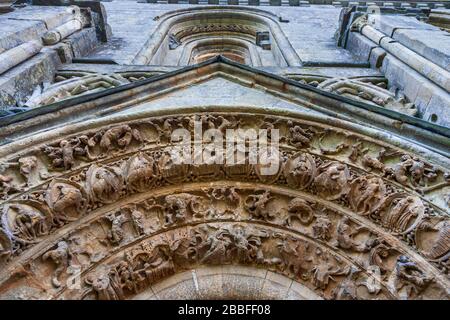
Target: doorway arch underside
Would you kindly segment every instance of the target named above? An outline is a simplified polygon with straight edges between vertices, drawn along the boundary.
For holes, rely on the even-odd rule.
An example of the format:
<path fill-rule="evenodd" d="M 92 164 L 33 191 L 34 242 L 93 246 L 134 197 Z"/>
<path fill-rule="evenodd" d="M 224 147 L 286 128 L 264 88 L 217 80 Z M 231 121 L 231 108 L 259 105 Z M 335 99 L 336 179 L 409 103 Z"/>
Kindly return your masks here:
<path fill-rule="evenodd" d="M 445 197 L 448 184 L 446 169 L 397 146 L 351 131 L 289 116 L 212 111 L 146 117 L 130 120 L 117 119 L 105 124 L 73 128 L 54 138 L 40 141 L 34 149 L 24 152 L 11 146 L 4 162 L 19 164 L 6 169 L 2 177 L 8 177 L 9 190 L 3 189 L 2 207 L 0 294 L 2 298 L 107 299 L 176 298 L 176 291 L 188 290 L 193 298 L 262 298 L 338 299 L 448 299 L 449 288 L 448 275 L 449 238 L 448 205 Z M 264 176 L 262 166 L 247 163 L 233 166 L 218 164 L 174 164 L 166 151 L 173 130 L 182 127 L 190 130 L 194 119 L 203 121 L 204 129 L 277 128 L 282 138 L 279 147 L 282 160 L 278 171 Z M 236 281 L 234 287 L 222 284 L 227 277 Z M 200 291 L 204 283 L 210 283 L 211 291 Z"/>

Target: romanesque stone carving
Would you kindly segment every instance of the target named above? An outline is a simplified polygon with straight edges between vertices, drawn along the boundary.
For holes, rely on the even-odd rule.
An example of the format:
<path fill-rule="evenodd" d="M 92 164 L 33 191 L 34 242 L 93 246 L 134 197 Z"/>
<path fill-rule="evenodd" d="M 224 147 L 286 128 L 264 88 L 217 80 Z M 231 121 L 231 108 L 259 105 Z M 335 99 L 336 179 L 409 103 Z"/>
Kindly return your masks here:
<path fill-rule="evenodd" d="M 397 261 L 393 275 L 393 283 L 394 289 L 398 294 L 402 289 L 405 290 L 406 298 L 407 298 L 419 295 L 426 286 L 430 284 L 433 279 L 428 276 L 418 267 L 416 263 L 410 260 L 410 258 L 402 254 L 397 260 Z"/>
<path fill-rule="evenodd" d="M 174 162 L 170 154 L 166 153 L 160 157 L 158 163 L 158 167 L 162 177 L 169 182 L 174 183 L 178 183 L 186 179 L 189 173 L 190 165 L 182 163 L 180 164 L 174 163 Z"/>
<path fill-rule="evenodd" d="M 143 142 L 143 139 L 138 129 L 133 129 L 128 125 L 121 125 L 109 129 L 104 132 L 99 132 L 94 138 L 95 141 L 99 141 L 99 144 L 103 151 L 108 152 L 117 149 L 123 149 L 129 146 L 134 139 L 138 142 Z"/>
<path fill-rule="evenodd" d="M 387 198 L 384 204 L 384 209 L 381 214 L 381 222 L 383 226 L 394 232 L 405 234 L 415 228 L 420 222 L 424 215 L 425 208 L 419 197 L 399 193 L 391 195 Z"/>
<path fill-rule="evenodd" d="M 32 172 L 36 169 L 37 163 L 37 158 L 34 156 L 30 156 L 26 157 L 23 157 L 18 160 L 19 166 L 20 168 L 20 172 L 22 175 L 26 179 L 26 183 L 28 186 L 31 176 Z"/>
<path fill-rule="evenodd" d="M 360 271 L 352 266 L 349 271 L 347 277 L 334 288 L 332 292 L 333 298 L 337 300 L 358 300 L 358 291 L 357 293 L 358 287 L 357 278 Z"/>
<path fill-rule="evenodd" d="M 117 214 L 118 213 L 113 213 L 107 216 L 107 217 L 111 223 L 111 228 L 108 232 L 107 234 L 108 238 L 113 245 L 119 245 L 122 241 L 124 239 L 124 235 L 123 224 L 128 221 L 128 219 L 123 211 L 121 211 Z"/>
<path fill-rule="evenodd" d="M 339 222 L 336 233 L 337 233 L 337 246 L 345 250 L 352 250 L 358 252 L 364 252 L 369 250 L 370 248 L 369 242 L 363 243 L 358 242 L 354 238 L 364 227 L 353 228 L 350 224 L 350 218 L 343 216 Z"/>
<path fill-rule="evenodd" d="M 121 195 L 124 188 L 124 183 L 122 175 L 118 168 L 100 167 L 94 164 L 89 169 L 86 174 L 86 186 L 89 195 L 92 202 L 108 203 L 112 203 L 116 201 Z"/>
<path fill-rule="evenodd" d="M 308 147 L 311 142 L 312 136 L 313 138 L 313 132 L 312 134 L 311 130 L 302 128 L 300 125 L 295 125 L 291 122 L 288 122 L 290 136 L 289 141 L 289 143 L 298 148 L 304 147 Z"/>
<path fill-rule="evenodd" d="M 338 265 L 336 261 L 332 261 L 332 259 L 327 252 L 323 252 L 319 250 L 317 254 L 319 263 L 318 262 L 312 270 L 313 272 L 313 283 L 315 287 L 319 289 L 324 290 L 329 286 L 330 281 L 335 281 L 334 276 L 342 275 L 346 273 L 342 265 Z"/>
<path fill-rule="evenodd" d="M 165 225 L 171 225 L 179 222 L 183 222 L 189 214 L 195 217 L 201 215 L 204 210 L 202 203 L 201 198 L 190 194 L 184 193 L 179 194 L 166 196 L 164 201 Z"/>
<path fill-rule="evenodd" d="M 284 166 L 284 175 L 289 186 L 297 189 L 302 190 L 308 187 L 313 181 L 316 175 L 316 165 L 314 159 L 311 155 L 306 153 L 303 153 L 298 155 L 294 156 L 287 161 Z"/>
<path fill-rule="evenodd" d="M 384 183 L 382 179 L 378 177 L 374 176 L 363 176 L 353 180 L 351 184 L 351 188 L 348 195 L 349 201 L 353 210 L 358 213 L 363 215 L 367 215 L 372 213 L 379 208 L 382 204 L 385 197 L 386 192 L 386 188 Z"/>
<path fill-rule="evenodd" d="M 1 228 L 0 229 L 0 266 L 5 262 L 6 262 L 11 255 L 12 253 L 12 242 L 11 240 L 5 231 Z"/>
<path fill-rule="evenodd" d="M 46 201 L 49 207 L 52 209 L 55 223 L 60 226 L 79 217 L 85 213 L 88 201 L 86 193 L 82 187 L 73 182 L 69 181 L 55 179 L 51 182 L 46 194 Z"/>
<path fill-rule="evenodd" d="M 450 224 L 448 220 L 440 220 L 436 224 L 423 221 L 419 225 L 415 233 L 416 246 L 421 250 L 426 257 L 436 264 L 443 272 L 448 273 L 450 261 Z"/>
<path fill-rule="evenodd" d="M 31 201 L 23 203 L 14 203 L 5 206 L 2 217 L 2 221 L 5 231 L 13 237 L 15 241 L 19 242 L 20 244 L 25 245 L 38 242 L 40 238 L 48 234 L 52 225 L 52 217 L 50 213 L 45 211 L 39 204 Z"/>
<path fill-rule="evenodd" d="M 65 272 L 69 266 L 70 253 L 68 244 L 64 241 L 60 241 L 57 245 L 57 248 L 49 251 L 43 255 L 43 260 L 51 259 L 56 266 L 55 270 L 52 277 L 52 283 L 54 287 L 59 288 L 61 285 L 60 279 L 59 279 L 63 272 Z"/>
<path fill-rule="evenodd" d="M 290 272 L 296 276 L 304 280 L 308 280 L 311 270 L 311 264 L 313 260 L 310 251 L 311 249 L 309 245 L 299 241 L 292 237 L 286 237 L 277 242 L 277 247 L 280 253 L 281 265 L 282 266 L 281 270 Z"/>
<path fill-rule="evenodd" d="M 320 196 L 328 200 L 336 200 L 349 191 L 350 172 L 346 165 L 338 162 L 329 162 L 320 166 L 317 170 L 317 175 L 314 181 L 314 185 Z"/>
<path fill-rule="evenodd" d="M 12 269 L 9 263 L 25 250 L 38 250 L 34 245 L 50 233 L 56 237 L 60 227 L 67 224 L 72 235 L 58 238 L 67 243 L 71 262 L 80 264 L 86 272 L 103 260 L 108 265 L 112 249 L 118 253 L 141 242 L 147 255 L 156 257 L 132 262 L 125 256 L 120 267 L 113 262 L 113 267 L 88 279 L 86 298 L 109 298 L 126 297 L 167 276 L 192 266 L 215 264 L 248 264 L 270 269 L 317 287 L 327 298 L 352 299 L 359 275 L 349 275 L 347 266 L 339 261 L 339 255 L 363 268 L 378 267 L 382 275 L 382 282 L 391 277 L 395 267 L 395 259 L 408 247 L 413 248 L 427 260 L 427 272 L 448 272 L 448 243 L 444 223 L 448 220 L 439 207 L 440 203 L 430 203 L 431 195 L 448 185 L 444 172 L 419 159 L 385 146 L 381 147 L 358 136 L 312 128 L 308 132 L 326 132 L 326 138 L 312 139 L 307 150 L 296 152 L 288 136 L 281 145 L 282 172 L 264 180 L 254 165 L 230 166 L 214 164 L 201 166 L 173 163 L 170 155 L 161 150 L 171 139 L 155 138 L 164 130 L 169 137 L 175 128 L 190 128 L 191 116 L 153 119 L 145 122 L 125 123 L 130 128 L 137 128 L 152 140 L 142 139 L 138 148 L 131 148 L 137 140 L 124 138 L 123 149 L 118 143 L 129 131 L 111 135 L 110 146 L 112 153 L 100 145 L 105 133 L 116 126 L 65 138 L 49 146 L 59 148 L 61 141 L 68 148 L 64 156 L 60 149 L 51 168 L 64 170 L 63 177 L 38 175 L 37 168 L 31 170 L 29 188 L 14 190 L 16 181 L 27 179 L 20 171 L 19 158 L 35 156 L 39 170 L 45 171 L 45 150 L 37 148 L 30 154 L 7 160 L 2 187 L 11 189 L 4 205 L 2 223 L 6 237 L 0 249 L 3 264 Z M 222 130 L 252 123 L 248 120 L 239 121 L 226 116 L 204 115 L 202 121 L 204 127 Z M 47 260 L 56 266 L 54 277 L 64 292 L 64 276 L 49 252 Z M 286 129 L 287 121 L 263 118 L 266 127 Z M 327 266 L 318 266 L 324 258 L 313 256 L 318 248 L 330 255 Z M 94 217 L 82 230 L 70 222 Z M 367 289 L 375 298 L 384 297 L 385 290 Z M 272 233 L 246 224 L 269 226 L 277 231 Z M 20 202 L 9 198 L 13 192 L 22 192 Z M 187 182 L 187 190 L 180 193 L 177 184 Z M 110 203 L 111 208 L 104 213 L 97 208 Z M 335 291 L 327 290 L 333 278 L 336 282 Z M 48 280 L 42 285 L 51 291 L 52 282 Z M 161 233 L 161 240 L 145 240 Z M 189 227 L 184 236 L 177 228 Z M 373 230 L 373 224 L 381 225 L 382 229 Z M 430 291 L 424 286 L 422 290 L 427 297 Z M 304 241 L 293 234 L 313 240 Z M 406 285 L 398 290 L 403 296 Z M 429 225 L 422 223 L 425 218 L 430 219 Z M 362 222 L 369 219 L 371 223 L 365 226 Z M 419 196 L 411 190 L 422 190 Z M 343 144 L 354 147 L 340 148 Z M 154 124 L 161 125 L 159 132 Z M 413 292 L 409 298 L 418 296 Z M 417 264 L 415 257 L 410 260 Z"/>
<path fill-rule="evenodd" d="M 144 235 L 145 234 L 144 219 L 144 215 L 141 211 L 137 210 L 132 210 L 131 215 L 131 220 L 133 224 L 133 226 L 138 236 Z"/>
<path fill-rule="evenodd" d="M 397 95 L 385 89 L 370 83 L 367 83 L 352 79 L 340 78 L 334 78 L 322 82 L 318 86 L 318 88 L 345 96 L 358 101 L 362 101 L 371 104 L 411 115 L 415 115 L 417 113 L 417 109 L 413 103 L 409 102 L 403 94 L 397 93 Z"/>
<path fill-rule="evenodd" d="M 265 191 L 261 194 L 253 194 L 248 196 L 244 201 L 246 210 L 251 214 L 252 218 L 267 220 L 271 220 L 275 216 L 276 212 L 267 207 L 272 198 L 269 191 Z"/>
<path fill-rule="evenodd" d="M 296 219 L 304 225 L 309 225 L 313 221 L 315 214 L 311 204 L 304 200 L 300 198 L 294 198 L 289 202 L 287 210 L 288 214 L 285 223 L 290 226 L 291 226 L 294 219 Z"/>
<path fill-rule="evenodd" d="M 45 145 L 42 149 L 48 156 L 52 160 L 52 164 L 54 168 L 62 168 L 66 170 L 70 170 L 75 164 L 75 156 L 88 156 L 88 152 L 89 152 L 87 147 L 88 143 L 88 137 L 84 135 L 73 138 L 68 140 L 64 139 L 59 142 L 56 146 Z"/>
<path fill-rule="evenodd" d="M 330 219 L 326 216 L 321 215 L 317 217 L 312 227 L 313 227 L 313 233 L 314 237 L 321 240 L 328 241 L 331 237 L 331 233 L 332 223 Z"/>
<path fill-rule="evenodd" d="M 381 273 L 385 273 L 389 270 L 388 269 L 386 265 L 386 260 L 392 255 L 395 250 L 393 249 L 389 246 L 381 241 L 381 242 L 377 244 L 375 242 L 373 247 L 370 252 L 369 261 L 370 265 L 378 267 Z"/>
<path fill-rule="evenodd" d="M 92 274 L 87 277 L 85 283 L 91 287 L 84 292 L 81 298 L 83 299 L 90 295 L 94 295 L 96 299 L 101 300 L 120 300 L 124 299 L 123 292 L 116 280 L 107 274 L 101 273 L 99 274 Z"/>
<path fill-rule="evenodd" d="M 13 186 L 13 179 L 11 176 L 3 175 L 0 174 L 0 199 L 4 199 L 7 198 L 10 193 L 21 191 L 19 189 Z"/>
<path fill-rule="evenodd" d="M 126 182 L 128 189 L 132 192 L 143 192 L 149 189 L 155 182 L 157 174 L 157 167 L 154 159 L 147 155 L 143 153 L 139 153 L 131 158 L 127 163 L 125 168 L 124 173 L 126 177 Z"/>
<path fill-rule="evenodd" d="M 436 173 L 434 169 L 417 158 L 407 155 L 403 155 L 398 163 L 391 167 L 386 170 L 386 174 L 394 179 L 398 182 L 404 185 L 407 185 L 411 182 L 415 186 L 423 186 L 427 180 L 434 180 L 436 177 Z"/>

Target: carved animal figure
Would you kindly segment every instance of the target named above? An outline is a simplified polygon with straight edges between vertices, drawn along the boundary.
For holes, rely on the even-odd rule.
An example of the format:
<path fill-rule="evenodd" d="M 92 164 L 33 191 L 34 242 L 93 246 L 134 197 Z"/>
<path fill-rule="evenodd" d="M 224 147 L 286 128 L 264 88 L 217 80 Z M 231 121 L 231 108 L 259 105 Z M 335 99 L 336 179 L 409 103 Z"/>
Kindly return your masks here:
<path fill-rule="evenodd" d="M 402 255 L 397 259 L 397 261 L 394 272 L 395 277 L 394 282 L 395 288 L 397 291 L 405 287 L 408 297 L 412 296 L 412 294 L 419 294 L 432 280 L 432 278 L 425 275 L 425 273 L 419 268 L 415 262 L 411 261 L 409 257 Z"/>
<path fill-rule="evenodd" d="M 245 203 L 245 207 L 247 211 L 251 214 L 253 218 L 268 220 L 274 218 L 275 214 L 272 210 L 268 209 L 267 204 L 274 198 L 270 196 L 270 191 L 264 191 L 264 194 L 258 194 L 250 195 L 246 198 Z"/>
<path fill-rule="evenodd" d="M 112 244 L 117 245 L 119 245 L 124 238 L 124 231 L 122 227 L 124 223 L 128 220 L 124 214 L 120 213 L 117 217 L 115 214 L 108 215 L 108 219 L 112 222 L 110 231 L 108 231 L 108 237 Z"/>
<path fill-rule="evenodd" d="M 364 243 L 358 243 L 353 237 L 360 232 L 364 227 L 352 228 L 349 222 L 350 222 L 349 218 L 344 216 L 340 221 L 337 228 L 337 246 L 344 249 L 359 252 L 365 252 L 370 249 L 368 243 L 362 244 Z"/>
<path fill-rule="evenodd" d="M 309 225 L 313 221 L 314 217 L 314 212 L 309 203 L 304 200 L 300 198 L 294 198 L 289 202 L 288 207 L 288 214 L 285 222 L 288 226 L 292 226 L 292 221 L 294 218 L 299 220 L 303 225 Z"/>
<path fill-rule="evenodd" d="M 100 143 L 100 147 L 106 151 L 110 151 L 114 149 L 116 145 L 121 148 L 125 148 L 131 144 L 133 138 L 139 142 L 143 141 L 139 131 L 137 129 L 133 129 L 127 125 L 122 125 L 107 130 L 102 136 Z"/>
<path fill-rule="evenodd" d="M 33 209 L 26 206 L 12 204 L 14 205 L 10 205 L 10 209 L 16 210 L 17 214 L 14 220 L 15 226 L 13 233 L 20 238 L 25 241 L 34 241 L 39 237 L 46 234 L 50 230 L 46 220 L 45 216 L 40 212 L 33 208 Z"/>
<path fill-rule="evenodd" d="M 86 203 L 86 199 L 83 196 L 80 190 L 70 185 L 60 183 L 62 184 L 57 184 L 52 188 L 50 196 L 52 200 L 52 208 L 55 213 L 54 217 L 55 221 L 58 225 L 62 225 L 69 220 L 66 214 L 69 209 L 73 208 L 79 215 L 82 211 Z"/>
<path fill-rule="evenodd" d="M 66 271 L 69 265 L 69 260 L 71 256 L 68 245 L 65 241 L 60 241 L 58 244 L 56 249 L 49 251 L 43 255 L 43 261 L 50 259 L 56 264 L 56 268 L 53 274 L 52 279 L 52 283 L 55 288 L 59 288 L 61 285 L 59 278 L 64 271 Z"/>

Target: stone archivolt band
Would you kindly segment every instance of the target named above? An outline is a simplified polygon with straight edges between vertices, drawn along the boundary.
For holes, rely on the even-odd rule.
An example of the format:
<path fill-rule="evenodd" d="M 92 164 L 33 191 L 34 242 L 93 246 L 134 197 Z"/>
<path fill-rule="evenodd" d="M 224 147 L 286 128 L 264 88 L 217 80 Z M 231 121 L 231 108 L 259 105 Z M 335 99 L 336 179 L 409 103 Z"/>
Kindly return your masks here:
<path fill-rule="evenodd" d="M 448 211 L 449 173 L 443 168 L 408 152 L 353 132 L 287 117 L 225 113 L 195 114 L 146 118 L 89 130 L 38 146 L 24 154 L 14 154 L 2 160 L 4 169 L 0 176 L 1 206 L 0 257 L 3 271 L 0 275 L 0 294 L 7 297 L 9 279 L 16 278 L 18 288 L 32 283 L 37 297 L 118 299 L 131 297 L 144 289 L 173 274 L 202 265 L 240 264 L 261 267 L 288 276 L 315 291 L 319 296 L 330 299 L 448 298 L 448 261 L 450 245 Z M 231 166 L 217 164 L 205 165 L 173 164 L 166 150 L 173 130 L 181 127 L 191 130 L 193 120 L 201 120 L 204 127 L 221 130 L 253 127 L 280 130 L 282 163 L 278 172 L 271 176 L 260 175 L 261 166 L 246 164 Z M 81 291 L 67 288 L 67 279 L 81 267 Z"/>

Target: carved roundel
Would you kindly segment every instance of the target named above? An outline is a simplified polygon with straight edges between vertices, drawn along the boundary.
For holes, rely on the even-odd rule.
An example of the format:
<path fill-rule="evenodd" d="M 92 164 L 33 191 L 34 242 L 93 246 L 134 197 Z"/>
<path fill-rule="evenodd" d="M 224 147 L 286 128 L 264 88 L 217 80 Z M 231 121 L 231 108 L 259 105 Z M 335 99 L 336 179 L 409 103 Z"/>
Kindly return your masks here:
<path fill-rule="evenodd" d="M 363 176 L 354 180 L 351 184 L 351 188 L 348 196 L 350 204 L 353 210 L 358 213 L 362 215 L 367 215 L 372 213 L 378 209 L 382 204 L 385 197 L 386 191 L 386 187 L 383 181 L 380 177 L 374 176 Z"/>
<path fill-rule="evenodd" d="M 446 220 L 442 221 L 439 221 L 435 224 L 431 223 L 420 225 L 416 230 L 416 234 L 415 238 L 417 247 L 424 255 L 430 259 L 436 260 L 440 262 L 444 262 L 448 261 L 450 253 L 450 223 Z"/>
<path fill-rule="evenodd" d="M 53 217 L 50 211 L 36 201 L 30 200 L 26 201 L 19 201 L 5 205 L 2 216 L 2 225 L 6 233 L 12 238 L 18 242 L 26 245 L 39 242 L 42 238 L 48 234 L 53 224 Z"/>
<path fill-rule="evenodd" d="M 283 171 L 284 171 L 284 175 L 289 186 L 297 189 L 302 190 L 310 186 L 313 181 L 316 174 L 316 165 L 313 157 L 309 154 L 304 153 L 300 153 L 293 156 L 285 163 Z"/>
<path fill-rule="evenodd" d="M 164 153 L 160 158 L 158 164 L 160 173 L 164 179 L 170 183 L 178 183 L 184 181 L 188 175 L 190 170 L 190 165 L 186 164 L 181 163 L 181 164 L 174 163 L 172 156 L 168 153 Z"/>
<path fill-rule="evenodd" d="M 148 155 L 143 153 L 138 153 L 129 159 L 125 165 L 124 173 L 126 178 L 127 187 L 129 191 L 134 192 L 144 192 L 153 186 L 156 180 L 157 174 L 157 167 L 156 163 L 154 159 Z"/>
<path fill-rule="evenodd" d="M 350 188 L 349 184 L 350 178 L 350 173 L 348 167 L 344 164 L 337 162 L 333 161 L 322 165 L 318 169 L 318 174 L 314 181 L 314 185 L 317 191 L 320 196 L 327 200 L 335 200 L 340 198 L 340 197 L 348 192 Z"/>
<path fill-rule="evenodd" d="M 419 197 L 406 194 L 407 193 L 397 193 L 389 196 L 386 200 L 381 213 L 381 221 L 382 225 L 391 231 L 403 234 L 405 234 L 416 228 L 422 220 L 425 213 L 425 207 L 422 201 Z"/>
<path fill-rule="evenodd" d="M 54 179 L 50 184 L 49 188 L 47 189 L 45 198 L 46 202 L 52 211 L 55 217 L 61 223 L 68 221 L 74 221 L 79 217 L 85 214 L 88 202 L 88 196 L 83 187 L 73 181 L 61 179 Z"/>
<path fill-rule="evenodd" d="M 271 150 L 270 152 L 266 152 L 269 150 L 261 151 L 260 159 L 263 159 L 263 162 L 258 164 L 254 165 L 254 170 L 260 181 L 267 183 L 272 183 L 276 181 L 279 177 L 282 171 L 282 160 L 279 151 L 275 150 Z"/>
<path fill-rule="evenodd" d="M 123 178 L 120 172 L 117 168 L 105 167 L 100 167 L 96 165 L 92 165 L 89 169 L 86 175 L 86 179 L 87 189 L 90 196 L 92 202 L 98 201 L 106 204 L 113 203 L 119 199 L 124 188 L 124 183 Z"/>

